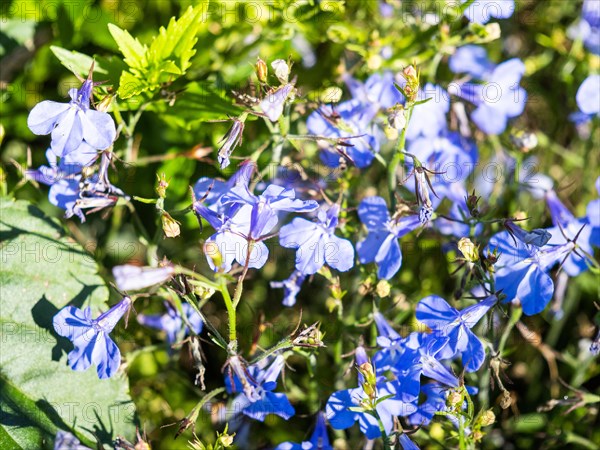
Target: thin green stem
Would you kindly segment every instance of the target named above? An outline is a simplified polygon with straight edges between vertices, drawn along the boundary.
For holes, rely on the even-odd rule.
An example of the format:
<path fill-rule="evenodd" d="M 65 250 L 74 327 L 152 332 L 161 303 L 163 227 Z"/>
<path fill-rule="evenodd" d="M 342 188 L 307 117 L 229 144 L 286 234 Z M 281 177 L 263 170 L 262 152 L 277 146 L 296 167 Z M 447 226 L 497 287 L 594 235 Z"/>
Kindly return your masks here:
<path fill-rule="evenodd" d="M 406 134 L 411 118 L 414 106 L 410 106 L 408 110 L 406 123 L 399 137 L 395 147 L 395 151 L 391 161 L 388 167 L 388 186 L 390 194 L 390 200 L 393 210 L 396 206 L 396 201 L 395 192 L 397 185 L 397 181 L 396 174 L 399 164 L 404 162 L 404 153 L 406 142 Z"/>
<path fill-rule="evenodd" d="M 237 341 L 236 316 L 236 309 L 233 303 L 230 295 L 228 289 L 227 282 L 225 278 L 220 278 L 220 284 L 219 289 L 223 297 L 227 311 L 229 322 L 229 337 L 230 345 L 236 345 Z"/>

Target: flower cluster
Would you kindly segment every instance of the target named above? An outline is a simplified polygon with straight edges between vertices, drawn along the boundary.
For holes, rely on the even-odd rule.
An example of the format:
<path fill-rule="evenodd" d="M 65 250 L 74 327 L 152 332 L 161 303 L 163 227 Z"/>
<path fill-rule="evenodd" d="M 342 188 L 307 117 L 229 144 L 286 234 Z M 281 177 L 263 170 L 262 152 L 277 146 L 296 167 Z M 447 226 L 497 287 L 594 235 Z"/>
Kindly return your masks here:
<path fill-rule="evenodd" d="M 28 170 L 26 174 L 28 178 L 51 186 L 49 196 L 50 203 L 65 210 L 67 219 L 75 214 L 84 223 L 86 210 L 96 211 L 116 204 L 119 197 L 126 197 L 122 191 L 111 184 L 108 177 L 108 170 L 112 160 L 111 149 L 117 135 L 114 121 L 109 114 L 104 111 L 92 109 L 90 105 L 95 84 L 92 80 L 93 64 L 88 77 L 79 89 L 69 89 L 70 103 L 60 103 L 47 100 L 39 103 L 31 110 L 27 122 L 30 130 L 37 135 L 51 135 L 51 144 L 46 154 L 49 166 L 42 166 L 36 170 Z M 100 159 L 98 171 L 83 170 L 94 165 Z"/>

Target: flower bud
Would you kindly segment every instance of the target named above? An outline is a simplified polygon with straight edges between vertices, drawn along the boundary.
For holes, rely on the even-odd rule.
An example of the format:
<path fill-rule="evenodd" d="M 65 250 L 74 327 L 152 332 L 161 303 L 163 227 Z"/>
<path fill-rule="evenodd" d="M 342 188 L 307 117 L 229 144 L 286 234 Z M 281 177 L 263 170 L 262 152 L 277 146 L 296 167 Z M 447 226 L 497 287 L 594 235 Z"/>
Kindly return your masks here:
<path fill-rule="evenodd" d="M 467 261 L 472 263 L 479 260 L 479 252 L 478 248 L 470 239 L 466 238 L 461 238 L 458 243 L 458 248 L 459 250 Z"/>
<path fill-rule="evenodd" d="M 338 87 L 333 86 L 327 88 L 321 92 L 319 96 L 319 100 L 323 103 L 338 103 L 340 100 L 343 94 L 342 90 Z"/>
<path fill-rule="evenodd" d="M 180 232 L 180 227 L 178 222 L 171 217 L 168 213 L 163 211 L 161 217 L 162 226 L 165 236 L 173 238 L 179 236 Z"/>
<path fill-rule="evenodd" d="M 105 97 L 97 104 L 96 109 L 97 110 L 101 112 L 107 112 L 111 105 L 114 96 L 112 95 L 108 95 Z"/>
<path fill-rule="evenodd" d="M 408 82 L 417 80 L 417 72 L 415 68 L 411 65 L 404 68 L 403 73 L 403 74 L 405 78 Z"/>
<path fill-rule="evenodd" d="M 156 191 L 160 198 L 165 198 L 166 196 L 166 189 L 168 188 L 169 184 L 164 173 L 163 174 L 157 175 L 158 180 L 158 184 L 156 188 Z"/>
<path fill-rule="evenodd" d="M 263 83 L 266 83 L 268 75 L 268 67 L 266 63 L 259 56 L 255 65 L 255 69 L 258 80 Z"/>
<path fill-rule="evenodd" d="M 474 190 L 473 193 L 467 196 L 466 201 L 467 206 L 472 217 L 477 218 L 479 217 L 480 213 L 479 209 L 478 208 L 478 203 L 480 199 L 481 198 L 476 195 Z"/>
<path fill-rule="evenodd" d="M 219 440 L 221 444 L 224 448 L 230 447 L 233 443 L 235 433 L 231 435 L 225 433 L 219 436 Z"/>
<path fill-rule="evenodd" d="M 399 107 L 392 110 L 387 119 L 389 126 L 397 130 L 403 130 L 406 126 L 407 122 L 404 109 L 403 107 Z"/>
<path fill-rule="evenodd" d="M 281 83 L 284 84 L 288 83 L 290 71 L 288 64 L 282 59 L 277 59 L 271 63 L 271 66 L 274 70 L 276 76 Z"/>
<path fill-rule="evenodd" d="M 377 285 L 376 288 L 376 292 L 378 296 L 382 298 L 386 297 L 390 295 L 391 287 L 390 283 L 385 280 L 380 280 Z"/>
<path fill-rule="evenodd" d="M 480 420 L 481 426 L 485 427 L 486 426 L 492 425 L 495 421 L 495 416 L 494 412 L 490 409 L 482 413 L 479 420 Z"/>
<path fill-rule="evenodd" d="M 459 405 L 463 402 L 463 397 L 460 393 L 456 391 L 451 391 L 453 392 L 450 392 L 447 398 L 447 404 L 451 407 L 455 407 Z"/>

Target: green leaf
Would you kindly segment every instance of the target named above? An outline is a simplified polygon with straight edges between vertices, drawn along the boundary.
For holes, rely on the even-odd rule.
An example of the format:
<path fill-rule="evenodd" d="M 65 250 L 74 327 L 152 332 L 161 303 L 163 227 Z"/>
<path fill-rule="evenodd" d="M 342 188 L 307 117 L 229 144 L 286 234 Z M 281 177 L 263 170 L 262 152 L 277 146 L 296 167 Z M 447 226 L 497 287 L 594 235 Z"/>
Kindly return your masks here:
<path fill-rule="evenodd" d="M 118 436 L 133 438 L 135 414 L 134 406 L 129 396 L 127 379 L 121 372 L 109 380 L 99 380 L 94 367 L 82 372 L 74 372 L 66 364 L 66 355 L 74 348 L 68 340 L 57 335 L 52 326 L 52 318 L 64 306 L 90 307 L 94 316 L 107 307 L 108 290 L 103 280 L 98 276 L 96 263 L 80 246 L 64 236 L 62 228 L 35 207 L 24 201 L 14 202 L 3 197 L 0 201 L 0 249 L 2 295 L 0 299 L 0 326 L 2 330 L 2 350 L 0 354 L 0 405 L 3 412 L 0 422 L 0 448 L 48 448 L 58 429 L 73 432 L 86 446 L 95 447 L 96 436 L 101 443 L 108 445 Z"/>
<path fill-rule="evenodd" d="M 202 23 L 199 16 L 201 11 L 200 7 L 195 8 L 189 7 L 185 13 L 177 20 L 172 16 L 167 28 L 161 27 L 158 34 L 151 44 L 148 53 L 149 62 L 158 66 L 162 61 L 175 59 L 177 64 L 182 74 L 189 68 L 191 59 L 195 53 L 194 47 L 197 41 L 196 35 L 199 27 Z"/>
<path fill-rule="evenodd" d="M 152 87 L 146 82 L 145 78 L 131 74 L 130 72 L 124 71 L 121 76 L 119 84 L 118 94 L 122 99 L 126 99 L 142 93 L 149 90 Z"/>
<path fill-rule="evenodd" d="M 92 57 L 76 51 L 70 51 L 61 47 L 55 46 L 51 46 L 50 49 L 63 65 L 70 71 L 86 78 L 94 60 Z M 96 62 L 94 69 L 94 73 L 106 75 L 108 72 L 101 65 Z"/>
<path fill-rule="evenodd" d="M 127 65 L 132 68 L 142 70 L 147 67 L 148 63 L 146 55 L 148 50 L 146 46 L 140 43 L 137 39 L 132 37 L 128 31 L 124 30 L 113 24 L 109 24 L 108 26 L 111 34 L 115 40 L 121 52 L 124 56 Z"/>

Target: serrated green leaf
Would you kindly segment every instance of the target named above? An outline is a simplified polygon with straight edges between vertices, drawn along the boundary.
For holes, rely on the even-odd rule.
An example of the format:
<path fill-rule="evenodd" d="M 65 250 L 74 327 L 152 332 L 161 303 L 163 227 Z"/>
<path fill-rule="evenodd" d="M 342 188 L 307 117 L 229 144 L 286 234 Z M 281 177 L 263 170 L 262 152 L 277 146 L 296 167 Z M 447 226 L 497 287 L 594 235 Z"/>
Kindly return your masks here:
<path fill-rule="evenodd" d="M 124 30 L 113 24 L 108 24 L 109 30 L 124 57 L 125 63 L 130 67 L 135 69 L 144 70 L 148 64 L 147 55 L 148 47 L 140 43 L 138 39 L 132 37 L 128 31 Z"/>
<path fill-rule="evenodd" d="M 67 304 L 90 307 L 94 315 L 107 308 L 108 289 L 98 274 L 96 263 L 81 247 L 64 236 L 62 228 L 35 207 L 24 201 L 14 202 L 3 197 L 0 201 L 0 250 L 2 295 L 0 299 L 0 326 L 2 330 L 2 351 L 0 355 L 0 404 L 3 414 L 0 423 L 0 448 L 50 448 L 57 429 L 73 432 L 85 445 L 95 447 L 96 437 L 108 446 L 117 435 L 130 439 L 134 433 L 134 406 L 128 394 L 128 381 L 121 372 L 109 380 L 99 380 L 93 367 L 84 372 L 74 372 L 66 365 L 66 355 L 74 348 L 69 341 L 57 335 L 52 326 L 53 316 Z"/>
<path fill-rule="evenodd" d="M 201 11 L 200 7 L 193 8 L 189 7 L 186 11 L 179 19 L 171 18 L 167 28 L 161 27 L 158 34 L 151 44 L 148 53 L 148 58 L 151 64 L 153 63 L 158 66 L 164 60 L 174 60 L 182 73 L 185 73 L 190 64 L 190 60 L 195 53 L 194 47 L 197 41 L 196 34 L 201 23 L 199 16 Z"/>
<path fill-rule="evenodd" d="M 142 93 L 149 90 L 151 87 L 146 82 L 145 78 L 131 74 L 130 72 L 124 71 L 121 76 L 119 84 L 118 94 L 122 99 L 126 99 Z"/>
<path fill-rule="evenodd" d="M 88 74 L 94 60 L 92 57 L 76 51 L 70 51 L 58 46 L 51 46 L 50 49 L 62 64 L 70 71 L 81 76 L 86 77 Z M 94 69 L 94 73 L 105 75 L 109 73 L 101 65 L 96 62 Z"/>

